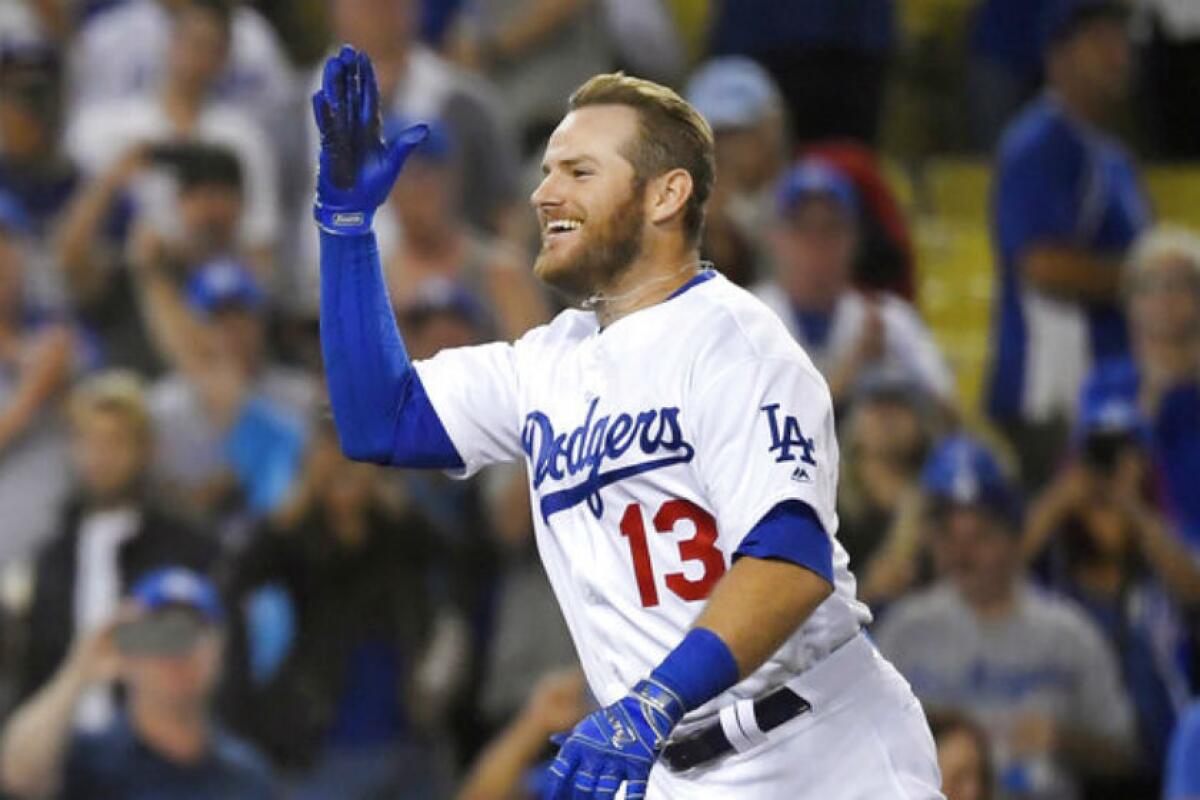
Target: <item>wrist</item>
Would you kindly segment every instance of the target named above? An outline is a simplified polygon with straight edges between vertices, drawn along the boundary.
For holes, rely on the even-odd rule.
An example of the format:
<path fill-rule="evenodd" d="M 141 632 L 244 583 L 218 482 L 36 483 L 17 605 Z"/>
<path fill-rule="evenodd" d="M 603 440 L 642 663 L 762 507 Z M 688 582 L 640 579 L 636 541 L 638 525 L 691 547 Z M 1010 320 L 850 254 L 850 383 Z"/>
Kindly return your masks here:
<path fill-rule="evenodd" d="M 679 717 L 707 702 L 738 682 L 740 677 L 738 666 L 730 649 L 716 633 L 705 628 L 693 628 L 676 647 L 649 676 L 648 681 L 661 688 L 674 694 L 680 701 L 681 712 Z"/>
<path fill-rule="evenodd" d="M 364 235 L 372 232 L 374 210 L 366 211 L 334 208 L 322 205 L 319 199 L 314 203 L 314 218 L 318 226 L 323 232 L 338 236 L 355 236 Z"/>

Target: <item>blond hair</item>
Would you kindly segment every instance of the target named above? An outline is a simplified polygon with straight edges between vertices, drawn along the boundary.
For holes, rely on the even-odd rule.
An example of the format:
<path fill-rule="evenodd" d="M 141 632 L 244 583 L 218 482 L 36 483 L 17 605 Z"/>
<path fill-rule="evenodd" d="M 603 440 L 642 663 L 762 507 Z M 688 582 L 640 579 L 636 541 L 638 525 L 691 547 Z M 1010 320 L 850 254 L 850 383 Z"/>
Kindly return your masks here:
<path fill-rule="evenodd" d="M 624 154 L 634 168 L 636 180 L 644 182 L 674 169 L 685 169 L 692 177 L 693 189 L 686 206 L 683 221 L 685 234 L 690 244 L 698 243 L 703 226 L 704 211 L 715 177 L 714 137 L 710 126 L 700 113 L 669 87 L 617 72 L 594 76 L 578 88 L 569 99 L 570 110 L 599 105 L 623 105 L 633 108 L 638 114 L 639 134 Z"/>
<path fill-rule="evenodd" d="M 87 417 L 97 413 L 111 414 L 120 418 L 126 422 L 140 442 L 144 444 L 151 442 L 153 431 L 152 419 L 147 405 L 142 381 L 135 373 L 125 370 L 110 370 L 91 377 L 82 382 L 72 391 L 68 403 L 68 412 L 73 424 L 78 425 Z"/>
<path fill-rule="evenodd" d="M 1126 262 L 1127 277 L 1133 278 L 1136 274 L 1153 268 L 1156 264 L 1169 259 L 1178 259 L 1188 264 L 1195 278 L 1200 279 L 1200 235 L 1185 227 L 1172 224 L 1159 224 L 1140 236 L 1135 243 Z"/>

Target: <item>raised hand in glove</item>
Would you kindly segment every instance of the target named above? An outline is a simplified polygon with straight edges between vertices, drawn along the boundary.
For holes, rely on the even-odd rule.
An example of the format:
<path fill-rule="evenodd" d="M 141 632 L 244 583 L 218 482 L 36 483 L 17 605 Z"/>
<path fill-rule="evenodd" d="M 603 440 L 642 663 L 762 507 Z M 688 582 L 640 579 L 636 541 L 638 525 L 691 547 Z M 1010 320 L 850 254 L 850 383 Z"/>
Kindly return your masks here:
<path fill-rule="evenodd" d="M 642 800 L 645 796 L 649 774 L 671 731 L 686 712 L 684 701 L 672 690 L 652 678 L 640 682 L 621 700 L 588 716 L 577 725 L 568 737 L 555 738 L 563 746 L 551 767 L 543 800 L 568 800 L 582 797 L 597 800 L 611 800 L 622 783 L 626 786 L 625 800 Z"/>
<path fill-rule="evenodd" d="M 384 141 L 379 110 L 379 90 L 372 65 L 367 55 L 345 45 L 338 54 L 328 59 L 325 65 L 321 87 L 311 98 L 321 141 L 314 215 L 321 229 L 333 234 L 354 235 L 369 232 L 375 210 L 385 201 L 407 156 L 428 134 L 427 126 L 418 124 L 403 130 L 390 141 Z"/>

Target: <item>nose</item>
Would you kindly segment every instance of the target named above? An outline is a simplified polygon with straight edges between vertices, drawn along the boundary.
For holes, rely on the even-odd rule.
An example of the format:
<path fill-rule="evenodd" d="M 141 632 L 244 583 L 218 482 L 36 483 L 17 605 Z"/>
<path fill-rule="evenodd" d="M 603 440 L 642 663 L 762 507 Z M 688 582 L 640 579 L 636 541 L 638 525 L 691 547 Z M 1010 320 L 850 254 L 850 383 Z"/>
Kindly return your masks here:
<path fill-rule="evenodd" d="M 545 175 L 541 182 L 530 195 L 530 202 L 534 209 L 540 209 L 561 204 L 561 199 L 557 190 L 553 172 Z"/>

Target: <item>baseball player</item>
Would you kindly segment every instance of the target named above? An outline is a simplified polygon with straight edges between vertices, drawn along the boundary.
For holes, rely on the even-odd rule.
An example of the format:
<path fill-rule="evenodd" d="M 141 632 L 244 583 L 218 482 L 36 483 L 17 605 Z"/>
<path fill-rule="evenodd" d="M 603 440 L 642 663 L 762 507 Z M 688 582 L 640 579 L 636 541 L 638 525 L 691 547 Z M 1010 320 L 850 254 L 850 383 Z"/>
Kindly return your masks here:
<path fill-rule="evenodd" d="M 543 235 L 534 273 L 577 305 L 516 341 L 448 350 L 415 365 L 406 354 L 387 297 L 371 223 L 408 154 L 426 134 L 422 125 L 381 140 L 376 84 L 369 59 L 348 47 L 329 60 L 313 104 L 321 136 L 315 216 L 321 232 L 321 332 L 333 409 L 343 448 L 350 458 L 406 467 L 440 468 L 466 477 L 487 464 L 523 459 L 527 464 L 537 543 L 594 695 L 603 707 L 562 737 L 545 797 L 641 800 L 941 798 L 934 746 L 920 706 L 907 685 L 860 631 L 870 615 L 856 597 L 847 557 L 834 537 L 838 453 L 828 387 L 775 315 L 698 259 L 697 244 L 714 172 L 712 133 L 703 119 L 670 89 L 619 74 L 597 76 L 578 89 L 544 153 L 544 180 L 531 197 Z"/>

